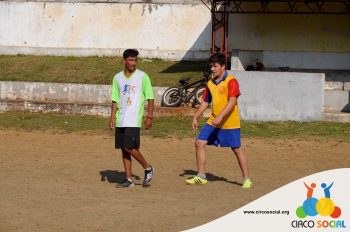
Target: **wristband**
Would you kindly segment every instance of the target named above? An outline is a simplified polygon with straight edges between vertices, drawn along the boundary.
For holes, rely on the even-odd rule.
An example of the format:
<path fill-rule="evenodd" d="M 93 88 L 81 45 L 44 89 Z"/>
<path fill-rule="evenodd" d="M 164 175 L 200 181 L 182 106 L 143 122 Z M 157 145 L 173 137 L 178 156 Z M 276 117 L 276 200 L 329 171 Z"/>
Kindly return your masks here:
<path fill-rule="evenodd" d="M 153 119 L 153 117 L 147 116 L 148 119 Z"/>

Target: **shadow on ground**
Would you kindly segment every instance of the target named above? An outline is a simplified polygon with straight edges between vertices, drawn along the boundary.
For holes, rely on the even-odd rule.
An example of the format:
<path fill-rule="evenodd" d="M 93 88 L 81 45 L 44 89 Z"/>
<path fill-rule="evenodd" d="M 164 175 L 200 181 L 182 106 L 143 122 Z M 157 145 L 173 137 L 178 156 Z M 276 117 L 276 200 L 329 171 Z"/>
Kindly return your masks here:
<path fill-rule="evenodd" d="M 101 181 L 108 181 L 110 183 L 118 183 L 122 182 L 125 178 L 125 173 L 124 171 L 112 170 L 104 170 L 99 172 L 101 179 Z M 136 180 L 140 180 L 141 178 L 139 176 L 133 175 L 133 178 Z"/>

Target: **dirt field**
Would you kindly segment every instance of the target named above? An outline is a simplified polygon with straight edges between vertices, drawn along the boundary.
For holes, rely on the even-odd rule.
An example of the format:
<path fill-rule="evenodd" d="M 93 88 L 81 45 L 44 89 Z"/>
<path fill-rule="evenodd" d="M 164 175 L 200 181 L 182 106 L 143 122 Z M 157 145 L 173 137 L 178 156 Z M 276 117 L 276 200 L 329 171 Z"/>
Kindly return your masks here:
<path fill-rule="evenodd" d="M 115 183 L 123 179 L 123 168 L 119 152 L 113 149 L 113 138 L 105 135 L 61 134 L 38 132 L 30 133 L 12 130 L 0 131 L 0 231 L 160 231 L 178 231 L 188 229 L 203 224 L 226 214 L 281 186 L 306 175 L 325 170 L 350 166 L 350 143 L 325 140 L 313 141 L 242 139 L 249 157 L 251 176 L 255 185 L 251 190 L 241 190 L 241 176 L 237 162 L 230 150 L 208 147 L 207 169 L 209 182 L 206 186 L 188 186 L 184 184 L 185 177 L 195 173 L 196 168 L 194 152 L 193 139 L 154 139 L 143 136 L 141 149 L 156 171 L 152 186 L 145 189 L 140 184 L 130 189 L 115 188 Z M 137 183 L 142 183 L 143 171 L 136 161 L 133 168 Z"/>

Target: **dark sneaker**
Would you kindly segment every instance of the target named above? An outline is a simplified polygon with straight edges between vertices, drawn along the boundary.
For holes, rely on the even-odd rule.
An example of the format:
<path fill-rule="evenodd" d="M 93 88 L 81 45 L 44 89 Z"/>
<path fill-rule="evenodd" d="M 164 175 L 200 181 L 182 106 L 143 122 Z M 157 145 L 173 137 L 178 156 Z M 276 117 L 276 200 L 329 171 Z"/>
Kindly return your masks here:
<path fill-rule="evenodd" d="M 145 171 L 145 175 L 143 183 L 143 186 L 149 186 L 149 183 L 152 179 L 154 173 L 154 169 L 151 165 L 148 170 L 147 168 Z"/>
<path fill-rule="evenodd" d="M 116 187 L 121 188 L 127 188 L 132 187 L 134 186 L 134 182 L 129 180 L 127 177 L 125 180 L 124 178 L 124 181 L 120 183 L 118 183 Z"/>

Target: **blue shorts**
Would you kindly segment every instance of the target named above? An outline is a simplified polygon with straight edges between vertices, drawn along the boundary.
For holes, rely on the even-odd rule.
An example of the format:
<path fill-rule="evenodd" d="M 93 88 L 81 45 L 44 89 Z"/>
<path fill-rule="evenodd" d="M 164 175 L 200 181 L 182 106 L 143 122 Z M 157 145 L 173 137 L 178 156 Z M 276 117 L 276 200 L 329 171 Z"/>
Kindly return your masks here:
<path fill-rule="evenodd" d="M 203 140 L 208 141 L 207 145 L 213 145 L 217 146 L 219 145 L 222 147 L 227 147 L 238 148 L 241 146 L 240 137 L 240 128 L 234 129 L 225 129 L 217 128 L 206 123 L 201 130 L 197 138 L 199 140 Z"/>

